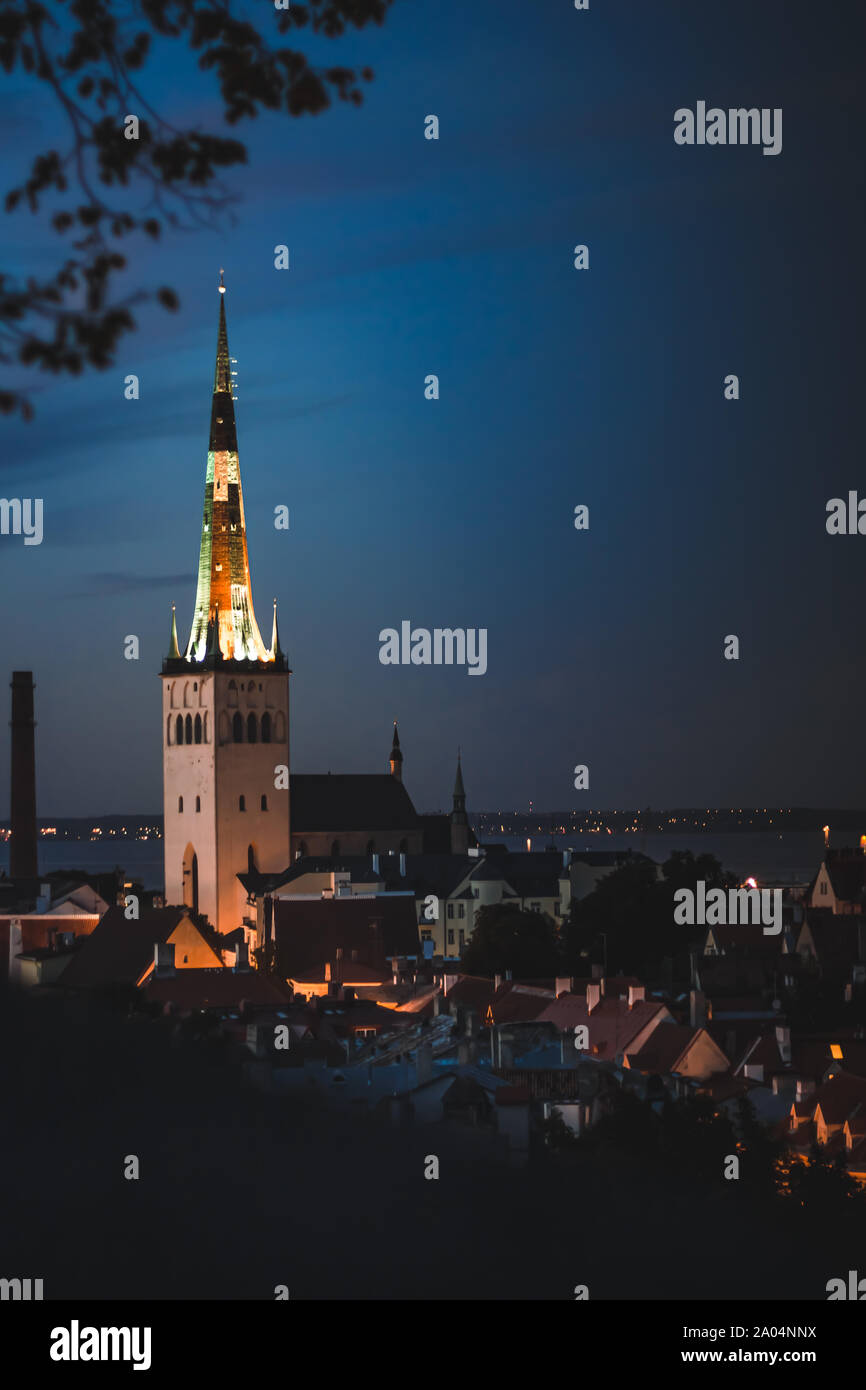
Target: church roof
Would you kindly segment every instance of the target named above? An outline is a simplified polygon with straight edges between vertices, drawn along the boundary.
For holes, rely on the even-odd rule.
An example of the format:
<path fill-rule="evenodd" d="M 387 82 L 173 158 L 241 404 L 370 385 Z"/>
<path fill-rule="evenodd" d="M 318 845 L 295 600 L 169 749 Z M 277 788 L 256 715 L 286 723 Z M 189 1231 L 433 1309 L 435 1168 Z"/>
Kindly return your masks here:
<path fill-rule="evenodd" d="M 354 830 L 369 830 L 371 834 L 388 831 L 410 831 L 420 828 L 420 819 L 404 786 L 391 774 L 290 774 L 290 810 L 292 834 L 323 832 L 339 833 Z"/>

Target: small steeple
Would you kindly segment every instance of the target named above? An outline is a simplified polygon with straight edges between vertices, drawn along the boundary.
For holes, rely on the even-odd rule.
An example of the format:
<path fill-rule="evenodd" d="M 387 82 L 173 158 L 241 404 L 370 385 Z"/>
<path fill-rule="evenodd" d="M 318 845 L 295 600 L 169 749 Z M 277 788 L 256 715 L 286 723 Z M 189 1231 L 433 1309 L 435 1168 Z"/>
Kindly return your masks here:
<path fill-rule="evenodd" d="M 400 747 L 397 723 L 395 718 L 392 745 L 389 761 L 390 765 L 390 772 L 397 780 L 402 782 L 402 773 L 403 755 Z"/>
<path fill-rule="evenodd" d="M 268 654 L 269 660 L 279 660 L 283 658 L 283 653 L 280 646 L 277 615 L 277 600 L 275 596 L 273 603 L 273 614 L 271 648 Z"/>
<path fill-rule="evenodd" d="M 172 619 L 171 626 L 170 647 L 168 655 L 169 660 L 180 659 L 180 654 L 178 646 L 176 622 L 175 604 L 173 602 L 172 607 Z"/>
<path fill-rule="evenodd" d="M 465 855 L 467 851 L 469 842 L 469 825 L 466 810 L 466 797 L 462 774 L 460 749 L 458 747 L 458 756 L 453 798 L 453 809 L 450 817 L 451 827 L 451 853 Z"/>
<path fill-rule="evenodd" d="M 460 747 L 458 747 L 458 753 L 457 766 L 454 790 L 454 811 L 465 811 L 465 791 L 462 774 Z"/>

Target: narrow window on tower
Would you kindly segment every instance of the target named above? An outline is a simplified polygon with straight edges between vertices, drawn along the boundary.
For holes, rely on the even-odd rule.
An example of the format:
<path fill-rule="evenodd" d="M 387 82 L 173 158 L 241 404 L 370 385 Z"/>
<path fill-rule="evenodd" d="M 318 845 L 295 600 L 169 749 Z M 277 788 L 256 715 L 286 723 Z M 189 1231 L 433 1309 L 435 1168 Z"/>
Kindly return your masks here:
<path fill-rule="evenodd" d="M 183 718 L 179 713 L 176 718 L 176 727 L 175 740 L 176 744 L 181 745 L 183 744 Z"/>
<path fill-rule="evenodd" d="M 195 717 L 194 730 L 194 742 L 199 745 L 202 741 L 202 724 L 201 715 L 198 713 Z"/>
<path fill-rule="evenodd" d="M 193 740 L 193 733 L 192 716 L 187 713 L 185 720 L 185 742 L 188 744 L 192 744 Z"/>
<path fill-rule="evenodd" d="M 199 813 L 201 809 L 201 800 L 200 796 L 197 796 L 196 799 L 195 812 Z"/>
<path fill-rule="evenodd" d="M 236 712 L 233 717 L 232 727 L 233 733 L 233 741 L 240 744 L 243 740 L 243 720 L 240 712 Z"/>
<path fill-rule="evenodd" d="M 261 799 L 261 811 L 268 811 L 267 796 L 262 794 Z"/>
<path fill-rule="evenodd" d="M 261 724 L 261 740 L 265 745 L 271 742 L 271 721 L 269 713 L 267 711 L 263 713 Z"/>
<path fill-rule="evenodd" d="M 181 813 L 183 812 L 183 798 L 182 796 L 178 798 L 178 812 Z"/>
<path fill-rule="evenodd" d="M 245 812 L 246 808 L 244 795 L 239 795 L 239 812 Z"/>
<path fill-rule="evenodd" d="M 256 716 L 250 712 L 247 722 L 247 741 L 254 744 L 257 740 L 257 725 Z"/>

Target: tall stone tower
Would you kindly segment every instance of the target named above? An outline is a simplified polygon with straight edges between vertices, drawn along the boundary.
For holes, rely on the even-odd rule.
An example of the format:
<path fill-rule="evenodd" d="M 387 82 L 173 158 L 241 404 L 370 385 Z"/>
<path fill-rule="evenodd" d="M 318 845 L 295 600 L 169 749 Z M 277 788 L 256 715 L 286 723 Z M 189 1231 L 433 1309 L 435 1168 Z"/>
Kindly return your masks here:
<path fill-rule="evenodd" d="M 179 648 L 173 607 L 170 646 L 162 671 L 163 699 L 164 842 L 166 904 L 184 904 L 205 915 L 220 932 L 228 932 L 250 921 L 247 895 L 236 875 L 255 869 L 264 873 L 284 871 L 290 864 L 289 757 L 289 667 L 280 648 L 275 599 L 271 643 L 266 649 L 254 615 L 245 527 L 225 309 L 225 290 L 221 271 L 219 322 L 197 590 L 191 632 L 183 653 Z"/>

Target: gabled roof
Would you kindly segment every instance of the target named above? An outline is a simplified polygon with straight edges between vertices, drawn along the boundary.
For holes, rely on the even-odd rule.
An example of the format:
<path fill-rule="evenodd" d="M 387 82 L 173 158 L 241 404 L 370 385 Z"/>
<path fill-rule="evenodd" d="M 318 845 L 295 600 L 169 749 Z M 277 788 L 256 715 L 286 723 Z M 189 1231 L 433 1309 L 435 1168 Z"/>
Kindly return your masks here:
<path fill-rule="evenodd" d="M 283 898 L 274 900 L 273 926 L 279 974 L 284 978 L 293 978 L 303 972 L 337 960 L 337 951 L 341 948 L 343 958 L 349 960 L 354 949 L 357 953 L 357 963 L 377 967 L 393 956 L 418 956 L 419 942 L 415 903 L 413 896 L 385 895 L 374 897 L 349 896 L 323 899 Z"/>
<path fill-rule="evenodd" d="M 807 1099 L 812 1109 L 812 1116 L 816 1116 L 819 1108 L 825 1123 L 829 1125 L 843 1125 L 846 1119 L 866 1102 L 866 1079 L 839 1074 L 821 1086 Z"/>
<path fill-rule="evenodd" d="M 663 1075 L 674 1073 L 696 1041 L 705 1030 L 675 1023 L 659 1023 L 639 1051 L 626 1053 L 627 1066 L 646 1074 Z"/>
<path fill-rule="evenodd" d="M 279 981 L 259 971 L 253 970 L 237 972 L 231 969 L 186 968 L 178 971 L 172 976 L 152 977 L 142 989 L 148 1001 L 197 1009 L 237 1008 L 242 1003 L 261 1006 L 279 1006 L 291 1001 L 291 991 Z"/>
<path fill-rule="evenodd" d="M 123 907 L 115 906 L 108 910 L 63 971 L 59 981 L 63 987 L 80 988 L 95 988 L 116 985 L 135 985 L 154 957 L 154 944 L 166 943 L 181 921 L 189 915 L 183 907 L 168 907 L 156 909 L 142 909 L 138 920 L 126 920 Z"/>
<path fill-rule="evenodd" d="M 418 815 L 402 782 L 390 774 L 295 774 L 289 775 L 292 835 L 320 832 L 332 832 L 336 834 L 353 830 L 368 830 L 372 833 L 416 830 L 421 828 Z"/>
<path fill-rule="evenodd" d="M 495 992 L 494 982 L 488 978 L 460 975 L 448 991 L 445 997 L 449 1006 L 453 1003 L 476 1012 L 479 1022 L 483 1022 Z"/>
<path fill-rule="evenodd" d="M 629 1008 L 627 1001 L 602 999 L 590 1013 L 584 995 L 562 994 L 538 1015 L 538 1020 L 552 1022 L 562 1031 L 572 1031 L 576 1026 L 585 1025 L 589 1028 L 590 1052 L 606 1060 L 614 1060 L 617 1055 L 627 1052 L 633 1042 L 646 1027 L 661 1023 L 669 1013 L 662 1003 L 645 1000 L 638 1001 Z"/>
<path fill-rule="evenodd" d="M 504 983 L 496 990 L 488 1007 L 492 1015 L 492 1023 L 499 1024 L 536 1020 L 544 1009 L 555 999 L 554 990 L 509 981 Z"/>
<path fill-rule="evenodd" d="M 827 850 L 824 861 L 836 898 L 844 902 L 854 903 L 863 901 L 866 888 L 866 857 L 862 850 L 840 849 L 841 850 Z"/>
<path fill-rule="evenodd" d="M 824 966 L 836 966 L 844 969 L 858 961 L 860 957 L 860 937 L 859 930 L 862 919 L 859 915 L 834 914 L 827 910 L 809 909 L 804 927 L 798 937 L 798 949 L 805 949 L 805 940 L 801 946 L 800 938 L 806 927 L 813 943 L 817 961 Z"/>
<path fill-rule="evenodd" d="M 784 930 L 776 935 L 765 934 L 763 925 L 750 922 L 742 925 L 708 925 L 706 929 L 708 942 L 711 934 L 718 950 L 729 952 L 740 952 L 762 956 L 776 956 L 783 952 L 785 934 Z"/>

